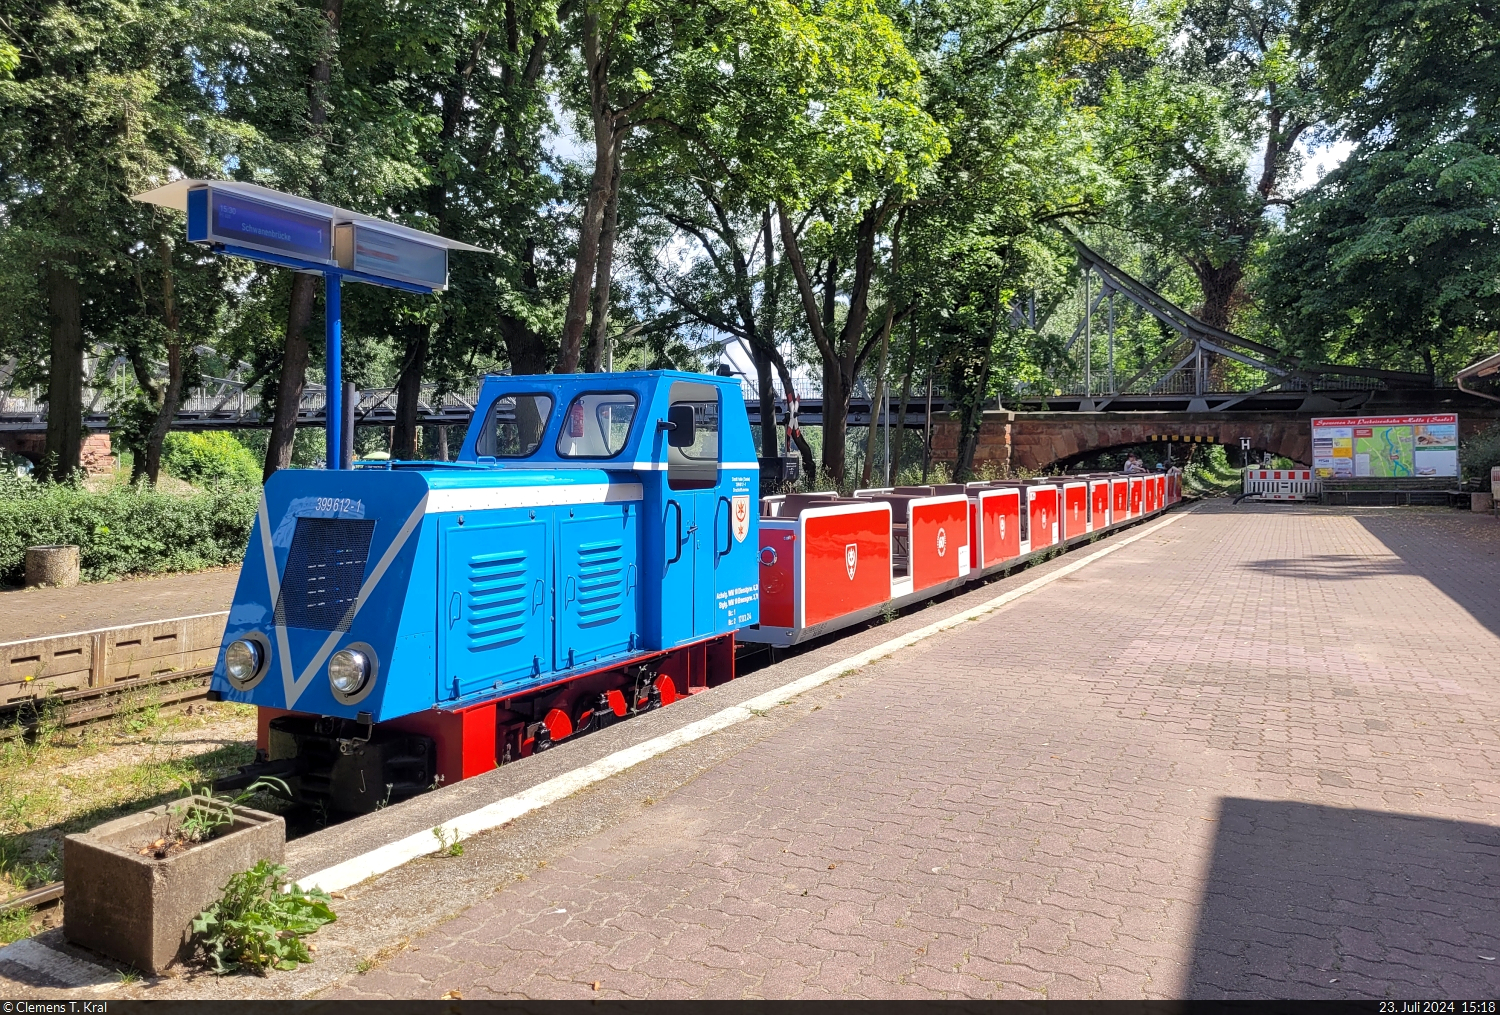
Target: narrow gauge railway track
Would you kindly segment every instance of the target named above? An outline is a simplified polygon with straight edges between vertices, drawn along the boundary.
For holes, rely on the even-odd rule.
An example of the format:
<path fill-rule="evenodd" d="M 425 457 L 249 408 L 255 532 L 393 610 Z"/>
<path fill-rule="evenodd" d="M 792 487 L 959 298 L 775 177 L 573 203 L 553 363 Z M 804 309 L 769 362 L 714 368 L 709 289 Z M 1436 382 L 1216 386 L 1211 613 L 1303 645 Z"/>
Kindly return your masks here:
<path fill-rule="evenodd" d="M 144 677 L 110 684 L 18 699 L 0 705 L 0 741 L 24 736 L 49 723 L 71 727 L 109 719 L 137 706 L 138 700 L 134 693 L 143 689 L 180 683 L 184 686 L 151 696 L 151 705 L 177 705 L 206 699 L 212 668 L 201 668 Z"/>

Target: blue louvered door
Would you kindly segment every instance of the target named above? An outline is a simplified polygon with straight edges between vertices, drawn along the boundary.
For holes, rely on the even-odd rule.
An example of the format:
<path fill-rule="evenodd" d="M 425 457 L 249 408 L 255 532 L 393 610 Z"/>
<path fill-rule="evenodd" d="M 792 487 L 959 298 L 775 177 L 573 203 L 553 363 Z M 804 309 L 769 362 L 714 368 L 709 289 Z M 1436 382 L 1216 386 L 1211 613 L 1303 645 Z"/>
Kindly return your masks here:
<path fill-rule="evenodd" d="M 484 690 L 522 687 L 551 667 L 547 524 L 541 521 L 461 525 L 448 523 L 443 534 L 444 581 L 439 609 L 440 639 L 440 699 L 448 700 Z"/>
<path fill-rule="evenodd" d="M 581 666 L 637 648 L 639 575 L 637 566 L 638 516 L 635 504 L 611 507 L 601 516 L 563 520 L 560 527 L 557 604 L 556 664 L 559 669 Z"/>

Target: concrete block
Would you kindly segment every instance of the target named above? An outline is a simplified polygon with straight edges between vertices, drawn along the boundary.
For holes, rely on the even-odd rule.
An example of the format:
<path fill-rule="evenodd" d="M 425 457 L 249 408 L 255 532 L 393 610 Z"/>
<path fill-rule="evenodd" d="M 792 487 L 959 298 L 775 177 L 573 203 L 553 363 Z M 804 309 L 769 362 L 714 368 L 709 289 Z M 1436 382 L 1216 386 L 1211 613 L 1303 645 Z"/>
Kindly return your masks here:
<path fill-rule="evenodd" d="M 1492 494 L 1488 493 L 1471 493 L 1471 510 L 1476 513 L 1489 512 L 1493 511 L 1494 507 L 1494 502 Z"/>
<path fill-rule="evenodd" d="M 154 975 L 189 952 L 192 919 L 218 899 L 231 875 L 249 869 L 263 858 L 282 863 L 285 850 L 285 822 L 279 815 L 235 806 L 233 823 L 215 838 L 162 860 L 138 853 L 141 846 L 170 834 L 182 821 L 192 796 L 100 825 L 86 833 L 67 835 L 64 844 L 64 877 L 66 897 L 64 932 L 67 940 Z"/>
<path fill-rule="evenodd" d="M 25 583 L 27 587 L 51 586 L 58 587 L 70 587 L 78 584 L 80 578 L 79 547 L 75 545 L 46 545 L 27 548 L 25 552 Z"/>

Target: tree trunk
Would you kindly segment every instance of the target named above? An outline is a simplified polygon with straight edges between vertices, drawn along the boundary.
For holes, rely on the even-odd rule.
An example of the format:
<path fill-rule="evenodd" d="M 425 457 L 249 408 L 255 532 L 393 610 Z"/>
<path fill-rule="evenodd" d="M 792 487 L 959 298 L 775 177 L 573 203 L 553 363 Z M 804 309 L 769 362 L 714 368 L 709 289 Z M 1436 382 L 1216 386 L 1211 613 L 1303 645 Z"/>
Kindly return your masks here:
<path fill-rule="evenodd" d="M 614 117 L 608 105 L 608 56 L 600 52 L 599 17 L 592 9 L 583 19 L 583 51 L 589 74 L 595 147 L 595 158 L 590 189 L 579 225 L 578 250 L 559 347 L 557 373 L 577 372 L 590 301 L 590 297 L 610 180 L 613 174 L 612 156 L 615 149 Z"/>
<path fill-rule="evenodd" d="M 888 299 L 885 319 L 882 326 L 881 347 L 876 389 L 871 409 L 871 418 L 861 479 L 861 486 L 868 488 L 871 482 L 872 469 L 879 427 L 879 413 L 884 401 L 887 382 L 886 377 L 888 366 L 889 341 L 894 309 L 893 293 L 892 298 Z"/>
<path fill-rule="evenodd" d="M 313 276 L 296 272 L 292 277 L 291 294 L 281 372 L 277 388 L 275 409 L 263 473 L 263 480 L 268 480 L 274 472 L 291 464 L 298 412 L 304 387 L 309 351 L 305 330 L 312 316 L 315 280 Z M 336 411 L 339 393 L 329 392 L 327 401 L 330 411 Z"/>
<path fill-rule="evenodd" d="M 608 193 L 603 214 L 597 259 L 592 306 L 592 331 L 587 364 L 588 372 L 601 372 L 609 339 L 609 317 L 614 250 L 617 230 L 621 175 L 621 157 L 623 136 L 616 141 L 612 156 L 613 166 Z"/>
<path fill-rule="evenodd" d="M 776 348 L 777 291 L 775 269 L 774 237 L 769 206 L 762 211 L 762 241 L 764 245 L 764 256 L 761 311 L 762 325 L 756 336 L 759 341 L 751 343 L 752 360 L 756 366 L 761 418 L 761 454 L 765 457 L 776 457 L 780 454 L 771 361 Z"/>
<path fill-rule="evenodd" d="M 158 482 L 163 444 L 180 403 L 183 377 L 185 366 L 176 308 L 170 246 L 163 240 L 159 245 L 159 253 L 162 263 L 162 311 L 163 321 L 169 335 L 168 346 L 168 376 L 155 422 L 148 436 L 143 472 L 153 485 Z"/>
<path fill-rule="evenodd" d="M 153 485 L 158 482 L 164 441 L 180 403 L 184 368 L 184 357 L 181 342 L 175 335 L 168 345 L 168 376 L 161 405 L 147 440 L 144 473 Z"/>
<path fill-rule="evenodd" d="M 426 324 L 408 325 L 408 341 L 401 371 L 397 384 L 396 422 L 394 427 L 391 452 L 393 459 L 416 460 L 420 457 L 419 405 L 422 379 L 429 342 L 430 326 Z"/>
<path fill-rule="evenodd" d="M 911 383 L 914 369 L 917 344 L 917 326 L 914 318 L 911 324 L 907 358 L 903 374 L 900 407 L 897 418 L 896 435 L 896 444 L 893 454 L 891 477 L 893 483 L 898 483 L 904 438 L 904 430 L 911 390 Z"/>
<path fill-rule="evenodd" d="M 502 317 L 499 322 L 512 375 L 535 375 L 549 372 L 552 347 L 543 334 L 532 327 L 523 319 L 507 316 Z M 522 255 L 521 283 L 526 292 L 535 297 L 539 294 L 539 279 L 535 264 L 536 246 L 534 237 L 527 237 Z"/>
<path fill-rule="evenodd" d="M 450 460 L 450 456 L 448 444 L 448 428 L 445 424 L 434 427 L 436 441 L 435 439 L 436 460 L 446 462 Z"/>
<path fill-rule="evenodd" d="M 845 480 L 845 453 L 847 438 L 847 412 L 850 393 L 846 387 L 840 363 L 836 360 L 827 360 L 823 365 L 822 420 L 822 470 L 842 491 Z"/>
<path fill-rule="evenodd" d="M 1226 331 L 1231 330 L 1231 320 L 1235 301 L 1243 275 L 1243 266 L 1237 261 L 1230 261 L 1219 267 L 1215 267 L 1204 260 L 1192 264 L 1204 295 L 1203 307 L 1199 315 L 1201 320 L 1212 327 Z"/>
<path fill-rule="evenodd" d="M 84 430 L 83 423 L 84 340 L 81 317 L 81 292 L 76 270 L 76 261 L 54 264 L 48 269 L 47 283 L 51 338 L 48 383 L 48 411 L 43 475 L 57 482 L 67 481 L 79 467 Z"/>
<path fill-rule="evenodd" d="M 989 378 L 993 365 L 995 339 L 1002 310 L 997 300 L 993 310 L 993 323 L 982 339 L 983 348 L 977 356 L 969 357 L 970 375 L 961 383 L 956 377 L 952 386 L 960 406 L 960 432 L 952 482 L 965 482 L 970 478 L 984 411 Z M 969 341 L 973 343 L 978 336 L 970 336 Z"/>
<path fill-rule="evenodd" d="M 304 330 L 311 319 L 314 296 L 314 277 L 303 273 L 293 273 L 287 325 L 275 410 L 263 472 L 263 480 L 268 480 L 274 472 L 291 465 L 298 411 L 304 386 L 309 350 Z M 322 11 L 327 33 L 323 49 L 309 73 L 309 120 L 317 136 L 321 137 L 328 118 L 328 91 L 332 78 L 332 62 L 337 48 L 343 0 L 323 0 Z M 341 412 L 342 392 L 327 391 L 325 412 Z M 328 462 L 327 468 L 337 468 L 338 462 Z"/>

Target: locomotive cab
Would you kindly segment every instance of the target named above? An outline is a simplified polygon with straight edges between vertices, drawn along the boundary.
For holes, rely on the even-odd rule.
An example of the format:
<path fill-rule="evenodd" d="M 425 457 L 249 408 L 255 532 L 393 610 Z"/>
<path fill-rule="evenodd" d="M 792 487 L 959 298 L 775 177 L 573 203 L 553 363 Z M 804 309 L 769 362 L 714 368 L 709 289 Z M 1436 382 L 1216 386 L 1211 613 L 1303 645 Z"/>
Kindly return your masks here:
<path fill-rule="evenodd" d="M 298 795 L 344 811 L 361 811 L 443 781 L 462 778 L 733 676 L 733 633 L 758 621 L 757 464 L 740 387 L 730 379 L 674 372 L 486 378 L 456 462 L 384 462 L 347 471 L 282 470 L 266 483 L 211 687 L 215 697 L 260 706 L 260 762 L 235 780 L 277 772 Z"/>

